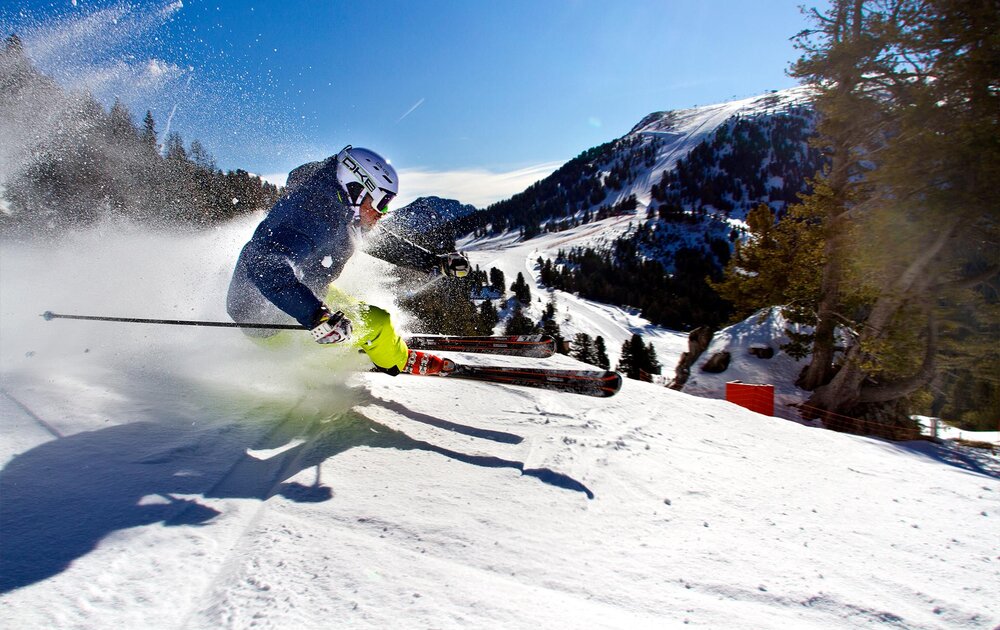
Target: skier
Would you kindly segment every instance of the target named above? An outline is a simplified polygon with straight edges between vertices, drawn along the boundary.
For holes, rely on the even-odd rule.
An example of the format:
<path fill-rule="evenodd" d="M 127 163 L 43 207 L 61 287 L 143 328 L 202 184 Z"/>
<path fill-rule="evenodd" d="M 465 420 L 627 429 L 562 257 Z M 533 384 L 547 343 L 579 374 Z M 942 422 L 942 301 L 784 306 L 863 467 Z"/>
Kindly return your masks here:
<path fill-rule="evenodd" d="M 434 355 L 409 348 L 393 327 L 387 310 L 361 302 L 332 286 L 355 249 L 356 243 L 368 244 L 368 253 L 393 263 L 424 271 L 462 277 L 469 272 L 469 260 L 456 252 L 438 256 L 386 230 L 379 230 L 374 243 L 360 237 L 372 232 L 398 192 L 398 175 L 389 162 L 372 150 L 349 146 L 323 161 L 302 165 L 289 174 L 285 194 L 270 210 L 240 254 L 228 292 L 227 311 L 236 323 L 260 321 L 276 324 L 290 316 L 308 329 L 319 344 L 351 343 L 364 351 L 379 370 L 394 375 L 399 373 L 434 374 L 441 371 L 444 360 Z M 275 331 L 244 328 L 249 336 L 271 336 Z"/>

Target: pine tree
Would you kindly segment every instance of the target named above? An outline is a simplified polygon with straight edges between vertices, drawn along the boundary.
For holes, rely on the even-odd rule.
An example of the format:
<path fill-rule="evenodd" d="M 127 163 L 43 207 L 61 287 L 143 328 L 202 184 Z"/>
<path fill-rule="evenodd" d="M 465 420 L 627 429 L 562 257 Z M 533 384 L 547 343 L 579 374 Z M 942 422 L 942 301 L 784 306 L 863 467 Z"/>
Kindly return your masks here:
<path fill-rule="evenodd" d="M 553 293 L 550 293 L 550 298 L 546 305 L 543 315 L 543 319 L 555 319 L 557 311 L 557 305 L 554 291 Z"/>
<path fill-rule="evenodd" d="M 655 348 L 651 341 L 646 347 L 644 371 L 651 375 L 660 375 L 662 366 L 658 360 Z"/>
<path fill-rule="evenodd" d="M 140 136 L 142 143 L 152 151 L 157 153 L 157 134 L 155 130 L 155 122 L 152 114 L 150 110 L 147 110 L 143 123 L 143 129 Z"/>
<path fill-rule="evenodd" d="M 649 380 L 648 377 L 654 374 L 660 374 L 661 366 L 658 361 L 655 349 L 652 343 L 646 344 L 640 334 L 636 333 L 623 343 L 621 355 L 617 369 L 627 377 L 637 380 Z"/>
<path fill-rule="evenodd" d="M 821 286 L 816 271 L 822 268 L 824 243 L 821 230 L 817 229 L 817 218 L 812 202 L 816 197 L 814 193 L 805 204 L 793 206 L 784 219 L 776 223 L 774 212 L 767 206 L 762 204 L 748 214 L 747 219 L 749 234 L 745 241 L 737 242 L 721 282 L 710 282 L 710 286 L 734 306 L 733 320 L 739 321 L 760 310 L 775 305 L 786 305 L 784 314 L 791 323 L 813 325 Z M 810 343 L 813 337 L 807 334 L 798 343 Z M 798 354 L 798 359 L 809 354 L 807 350 Z"/>
<path fill-rule="evenodd" d="M 57 84 L 38 72 L 18 50 L 15 39 L 0 51 L 0 93 L 15 98 L 5 101 L 18 117 L 32 112 L 15 111 L 28 106 L 18 93 L 33 84 L 49 96 L 40 115 L 66 121 L 55 133 L 30 141 L 19 150 L 35 155 L 28 166 L 4 181 L 12 212 L 0 218 L 4 230 L 32 231 L 64 229 L 68 226 L 89 223 L 106 214 L 144 222 L 187 222 L 202 224 L 269 207 L 277 197 L 277 188 L 245 173 L 235 178 L 212 171 L 211 159 L 199 142 L 191 143 L 199 166 L 187 160 L 178 136 L 171 139 L 170 160 L 165 160 L 158 151 L 155 124 L 151 112 L 147 110 L 141 132 L 137 130 L 128 108 L 118 99 L 107 113 L 91 95 L 66 95 Z M 235 208 L 223 194 L 232 178 L 240 199 L 246 202 Z"/>
<path fill-rule="evenodd" d="M 477 334 L 488 335 L 492 335 L 495 328 L 499 320 L 499 315 L 495 307 L 490 300 L 485 300 L 480 304 L 477 328 Z"/>
<path fill-rule="evenodd" d="M 523 273 L 519 272 L 515 281 L 511 287 L 517 301 L 526 306 L 531 303 L 531 294 L 529 285 L 526 282 Z"/>
<path fill-rule="evenodd" d="M 487 302 L 477 310 L 473 302 L 469 298 L 469 285 L 462 279 L 455 282 L 441 282 L 432 284 L 429 288 L 414 295 L 400 300 L 400 305 L 416 317 L 413 326 L 414 332 L 424 332 L 437 334 L 462 335 L 492 334 L 492 326 L 487 333 L 484 328 L 483 310 L 488 310 Z"/>
<path fill-rule="evenodd" d="M 528 318 L 524 314 L 520 303 L 517 303 L 511 318 L 506 323 L 504 330 L 504 335 L 518 335 L 533 334 L 536 329 L 535 324 Z"/>
<path fill-rule="evenodd" d="M 793 73 L 818 87 L 816 105 L 822 116 L 818 129 L 832 165 L 820 177 L 816 192 L 804 201 L 820 219 L 825 244 L 812 361 L 801 385 L 815 389 L 808 403 L 814 407 L 847 415 L 880 414 L 880 409 L 896 409 L 905 418 L 905 399 L 935 379 L 937 359 L 941 353 L 942 306 L 969 299 L 979 300 L 995 288 L 999 269 L 995 259 L 998 228 L 991 200 L 1000 170 L 1000 96 L 995 89 L 996 61 L 1000 56 L 998 13 L 990 3 L 965 3 L 949 0 L 871 2 L 864 0 L 835 0 L 825 14 L 815 14 L 816 29 L 798 39 L 805 53 Z M 835 374 L 833 366 L 833 329 L 852 311 L 863 316 L 849 325 L 859 334 Z M 864 281 L 864 309 L 851 311 L 848 305 L 851 272 Z"/>
<path fill-rule="evenodd" d="M 850 209 L 865 201 L 870 192 L 858 184 L 865 169 L 859 149 L 863 149 L 873 133 L 878 134 L 884 123 L 877 104 L 864 88 L 865 73 L 872 70 L 870 63 L 882 53 L 883 45 L 865 31 L 864 0 L 836 0 L 826 16 L 815 15 L 820 25 L 820 43 L 816 42 L 817 32 L 800 35 L 798 43 L 805 53 L 794 66 L 793 75 L 822 86 L 814 100 L 821 115 L 817 128 L 820 143 L 829 161 L 829 166 L 817 176 L 815 192 L 804 200 L 820 221 L 824 245 L 822 276 L 817 303 L 811 362 L 800 380 L 800 386 L 813 389 L 828 381 L 832 375 L 835 340 L 836 315 L 843 310 L 842 294 L 846 286 L 844 275 L 848 259 L 847 250 L 851 236 Z"/>
<path fill-rule="evenodd" d="M 506 290 L 506 285 L 503 271 L 494 267 L 491 267 L 489 274 L 491 287 L 498 293 L 500 297 L 504 297 Z"/>
<path fill-rule="evenodd" d="M 109 113 L 108 120 L 109 127 L 112 137 L 125 142 L 132 140 L 138 137 L 138 133 L 132 120 L 131 115 L 128 109 L 120 100 L 116 99 Z"/>
<path fill-rule="evenodd" d="M 592 341 L 588 333 L 577 333 L 571 345 L 571 351 L 570 356 L 582 362 L 595 365 L 596 361 L 595 353 Z"/>
<path fill-rule="evenodd" d="M 638 368 L 634 351 L 633 341 L 635 336 L 632 338 L 624 341 L 621 348 L 619 362 L 616 370 L 622 373 L 629 378 L 638 379 Z"/>
<path fill-rule="evenodd" d="M 205 170 L 212 172 L 216 171 L 216 164 L 214 159 L 199 140 L 193 140 L 190 144 L 189 158 L 197 166 Z"/>
<path fill-rule="evenodd" d="M 601 368 L 606 370 L 610 369 L 610 361 L 606 351 L 605 339 L 601 336 L 597 336 L 594 341 L 595 357 L 594 364 Z"/>
<path fill-rule="evenodd" d="M 180 132 L 172 131 L 167 136 L 165 148 L 165 157 L 169 160 L 180 162 L 186 161 L 188 158 L 182 137 Z"/>
<path fill-rule="evenodd" d="M 546 318 L 542 321 L 541 332 L 544 334 L 552 337 L 554 341 L 557 352 L 565 354 L 565 341 L 561 334 L 561 330 L 559 325 L 555 318 Z"/>
<path fill-rule="evenodd" d="M 475 287 L 478 294 L 482 294 L 482 289 L 487 283 L 487 273 L 481 269 L 477 264 L 472 272 L 470 272 L 468 277 L 471 284 Z"/>
<path fill-rule="evenodd" d="M 555 294 L 552 292 L 547 303 L 540 322 L 541 332 L 544 334 L 552 337 L 555 343 L 556 351 L 566 355 L 569 351 L 564 339 L 561 334 L 561 329 L 557 319 L 557 306 Z"/>

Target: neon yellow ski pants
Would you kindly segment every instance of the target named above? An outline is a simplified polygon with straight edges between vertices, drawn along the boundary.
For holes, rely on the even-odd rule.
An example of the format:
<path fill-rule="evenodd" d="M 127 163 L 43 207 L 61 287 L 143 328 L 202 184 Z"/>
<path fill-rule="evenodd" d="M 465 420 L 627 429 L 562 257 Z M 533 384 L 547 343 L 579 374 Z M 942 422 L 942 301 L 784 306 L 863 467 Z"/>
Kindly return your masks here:
<path fill-rule="evenodd" d="M 377 367 L 385 369 L 397 368 L 401 371 L 405 366 L 408 356 L 408 346 L 392 326 L 390 314 L 382 308 L 368 304 L 343 292 L 331 284 L 328 289 L 325 302 L 332 311 L 341 310 L 351 321 L 354 327 L 352 342 L 354 346 L 364 351 Z"/>
<path fill-rule="evenodd" d="M 395 367 L 403 371 L 408 357 L 408 346 L 392 326 L 390 314 L 382 308 L 368 304 L 338 289 L 332 283 L 328 288 L 325 303 L 333 311 L 341 310 L 351 320 L 353 327 L 352 339 L 347 344 L 363 350 L 377 367 L 388 370 Z M 294 340 L 293 335 L 300 334 L 292 331 L 283 331 L 277 334 L 265 337 L 252 337 L 254 341 L 264 346 L 275 348 L 286 346 Z"/>

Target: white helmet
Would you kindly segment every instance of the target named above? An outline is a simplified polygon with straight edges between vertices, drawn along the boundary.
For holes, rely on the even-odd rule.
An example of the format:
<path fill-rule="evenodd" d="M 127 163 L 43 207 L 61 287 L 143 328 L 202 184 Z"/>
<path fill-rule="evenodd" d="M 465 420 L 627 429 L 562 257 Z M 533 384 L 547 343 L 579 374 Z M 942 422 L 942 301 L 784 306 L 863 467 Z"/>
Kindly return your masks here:
<path fill-rule="evenodd" d="M 348 145 L 337 155 L 337 178 L 346 191 L 351 205 L 358 206 L 363 202 L 366 194 L 371 195 L 373 208 L 384 215 L 388 210 L 388 205 L 398 192 L 398 178 L 395 169 L 380 155 L 368 149 Z"/>

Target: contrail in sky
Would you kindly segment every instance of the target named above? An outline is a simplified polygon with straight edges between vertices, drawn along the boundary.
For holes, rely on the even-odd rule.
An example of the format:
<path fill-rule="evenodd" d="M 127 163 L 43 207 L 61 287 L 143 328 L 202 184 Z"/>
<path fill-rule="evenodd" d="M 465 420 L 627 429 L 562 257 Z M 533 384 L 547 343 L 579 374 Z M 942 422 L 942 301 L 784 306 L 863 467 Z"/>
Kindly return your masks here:
<path fill-rule="evenodd" d="M 409 115 L 420 106 L 424 103 L 425 99 L 426 98 L 422 98 L 417 102 L 397 120 L 397 124 Z"/>
<path fill-rule="evenodd" d="M 166 144 L 166 139 L 170 132 L 172 120 L 177 109 L 177 104 L 175 103 L 167 119 L 166 125 L 162 135 L 163 141 L 161 152 L 162 151 L 165 156 L 167 147 Z"/>

